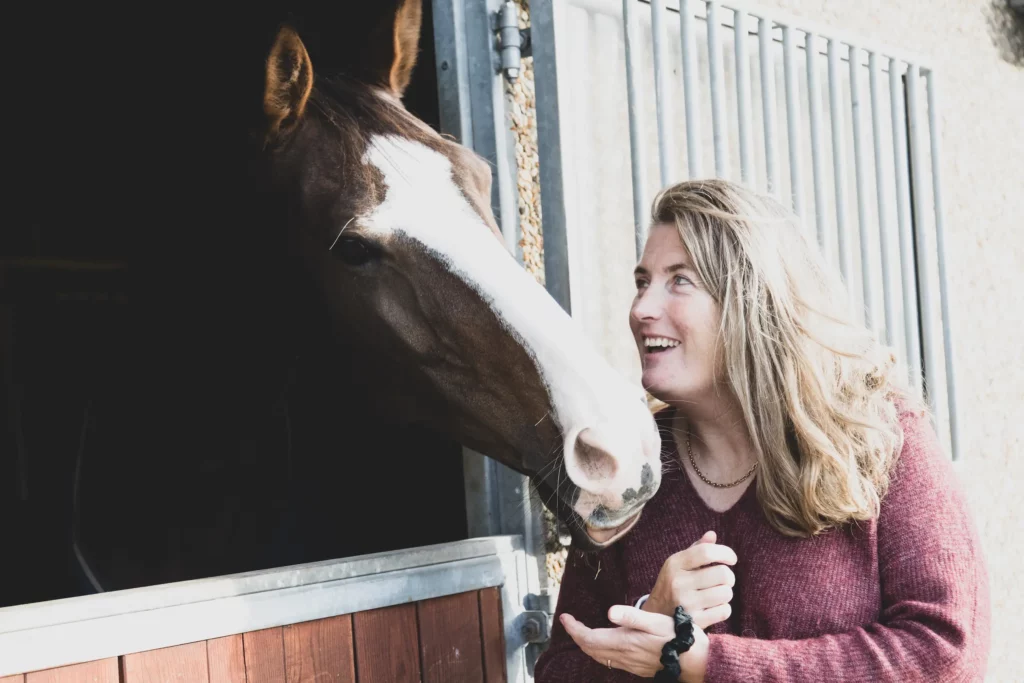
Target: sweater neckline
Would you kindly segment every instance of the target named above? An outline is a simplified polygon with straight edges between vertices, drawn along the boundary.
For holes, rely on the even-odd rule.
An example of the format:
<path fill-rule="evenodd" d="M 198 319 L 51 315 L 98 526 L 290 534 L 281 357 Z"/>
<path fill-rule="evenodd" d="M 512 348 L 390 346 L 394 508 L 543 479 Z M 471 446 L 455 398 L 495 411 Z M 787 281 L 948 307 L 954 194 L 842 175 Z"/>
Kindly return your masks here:
<path fill-rule="evenodd" d="M 747 505 L 748 501 L 756 492 L 756 472 L 746 483 L 746 487 L 740 497 L 730 506 L 723 510 L 716 510 L 707 503 L 695 486 L 690 474 L 680 460 L 677 450 L 673 444 L 672 450 L 678 464 L 680 475 L 689 494 L 693 496 L 699 506 L 707 513 L 715 517 L 725 517 L 736 513 Z"/>
<path fill-rule="evenodd" d="M 715 518 L 722 518 L 736 514 L 748 505 L 752 499 L 756 501 L 756 482 L 758 474 L 754 474 L 746 484 L 745 489 L 738 500 L 729 507 L 720 511 L 713 508 L 701 496 L 683 462 L 670 429 L 674 411 L 672 406 L 656 414 L 656 420 L 662 439 L 662 461 L 671 463 L 671 469 L 675 475 L 682 479 L 687 495 L 691 495 L 701 510 Z"/>

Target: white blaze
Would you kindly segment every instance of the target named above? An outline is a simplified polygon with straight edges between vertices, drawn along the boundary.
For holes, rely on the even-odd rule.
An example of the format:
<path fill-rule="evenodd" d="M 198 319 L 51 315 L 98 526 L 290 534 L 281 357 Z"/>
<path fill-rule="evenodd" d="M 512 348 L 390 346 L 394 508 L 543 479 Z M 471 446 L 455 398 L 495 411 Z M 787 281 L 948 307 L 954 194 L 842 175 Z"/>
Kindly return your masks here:
<path fill-rule="evenodd" d="M 532 354 L 570 448 L 578 431 L 593 428 L 621 466 L 612 484 L 618 494 L 630 487 L 639 490 L 641 465 L 648 462 L 654 470 L 655 482 L 660 479 L 657 435 L 640 386 L 628 382 L 600 357 L 572 319 L 516 261 L 484 223 L 454 183 L 450 159 L 420 143 L 396 136 L 373 136 L 362 161 L 378 168 L 386 185 L 386 200 L 359 223 L 378 236 L 403 234 L 418 241 L 443 257 L 449 270 L 482 296 L 499 318 L 524 341 L 528 352 Z"/>

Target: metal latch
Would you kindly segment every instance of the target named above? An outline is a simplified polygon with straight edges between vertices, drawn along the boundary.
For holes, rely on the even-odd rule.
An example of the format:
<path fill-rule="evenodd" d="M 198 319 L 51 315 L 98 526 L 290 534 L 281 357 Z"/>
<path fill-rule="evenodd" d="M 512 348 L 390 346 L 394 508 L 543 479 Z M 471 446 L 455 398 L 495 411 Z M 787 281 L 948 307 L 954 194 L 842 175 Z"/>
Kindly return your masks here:
<path fill-rule="evenodd" d="M 549 641 L 556 604 L 556 596 L 546 593 L 541 595 L 529 594 L 525 596 L 524 601 L 525 611 L 520 614 L 520 631 L 524 641 L 528 643 L 543 643 Z"/>
<path fill-rule="evenodd" d="M 506 0 L 496 14 L 495 19 L 495 31 L 498 36 L 497 49 L 500 55 L 500 70 L 509 82 L 514 83 L 519 77 L 521 70 L 521 58 L 531 56 L 531 44 L 529 28 L 519 29 L 518 12 L 515 3 L 511 0 Z"/>

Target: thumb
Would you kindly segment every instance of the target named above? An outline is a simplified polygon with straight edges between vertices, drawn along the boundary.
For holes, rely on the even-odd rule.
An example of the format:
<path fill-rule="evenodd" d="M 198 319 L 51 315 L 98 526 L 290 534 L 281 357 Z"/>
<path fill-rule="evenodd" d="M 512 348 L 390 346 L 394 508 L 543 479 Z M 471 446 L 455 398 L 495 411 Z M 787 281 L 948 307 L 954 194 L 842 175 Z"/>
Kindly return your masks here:
<path fill-rule="evenodd" d="M 709 543 L 714 544 L 717 540 L 717 535 L 715 531 L 709 530 L 699 539 L 690 546 L 691 547 L 695 546 L 702 543 Z"/>
<path fill-rule="evenodd" d="M 670 632 L 674 633 L 674 621 L 665 615 L 651 612 L 647 612 L 628 605 L 613 605 L 608 612 L 608 619 L 615 625 L 642 631 L 654 635 L 663 635 Z"/>

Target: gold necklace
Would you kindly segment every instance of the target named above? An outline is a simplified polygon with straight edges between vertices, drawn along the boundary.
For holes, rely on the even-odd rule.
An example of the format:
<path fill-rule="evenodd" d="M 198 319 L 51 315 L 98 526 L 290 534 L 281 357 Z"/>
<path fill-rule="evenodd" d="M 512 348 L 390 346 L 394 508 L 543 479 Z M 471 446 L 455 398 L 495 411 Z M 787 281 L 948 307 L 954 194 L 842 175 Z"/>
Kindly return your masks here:
<path fill-rule="evenodd" d="M 709 479 L 700 471 L 695 462 L 692 452 L 690 436 L 689 430 L 687 430 L 687 448 L 689 460 L 694 470 L 701 480 L 710 486 L 717 488 L 729 488 L 737 486 L 751 476 L 758 464 L 757 462 L 749 469 L 745 475 L 733 482 L 725 484 L 721 484 L 714 482 Z"/>

